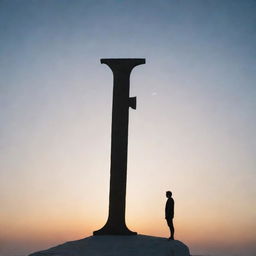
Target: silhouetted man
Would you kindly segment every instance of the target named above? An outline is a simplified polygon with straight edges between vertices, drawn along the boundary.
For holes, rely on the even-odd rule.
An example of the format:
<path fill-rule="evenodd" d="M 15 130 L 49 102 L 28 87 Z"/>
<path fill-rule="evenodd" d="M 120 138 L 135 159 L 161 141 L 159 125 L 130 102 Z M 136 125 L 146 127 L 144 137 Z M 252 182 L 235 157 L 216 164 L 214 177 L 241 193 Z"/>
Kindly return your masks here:
<path fill-rule="evenodd" d="M 173 224 L 174 210 L 174 201 L 172 197 L 172 193 L 171 191 L 167 191 L 166 193 L 166 197 L 168 198 L 166 203 L 165 210 L 165 218 L 169 227 L 170 231 L 170 235 L 169 239 L 174 240 L 174 228 Z"/>

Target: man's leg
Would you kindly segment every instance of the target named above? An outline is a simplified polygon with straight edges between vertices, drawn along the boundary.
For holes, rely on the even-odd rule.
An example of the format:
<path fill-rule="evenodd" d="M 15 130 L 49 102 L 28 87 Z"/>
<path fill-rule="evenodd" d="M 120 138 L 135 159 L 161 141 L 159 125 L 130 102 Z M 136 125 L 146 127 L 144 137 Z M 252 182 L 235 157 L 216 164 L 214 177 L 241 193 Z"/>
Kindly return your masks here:
<path fill-rule="evenodd" d="M 172 221 L 172 225 L 170 227 L 170 231 L 171 235 L 170 239 L 173 240 L 174 240 L 174 230 L 175 232 L 173 224 L 173 219 Z"/>
<path fill-rule="evenodd" d="M 171 219 L 167 220 L 167 221 L 170 231 L 170 238 L 168 239 L 174 240 L 174 233 L 175 229 L 174 231 L 173 219 Z"/>

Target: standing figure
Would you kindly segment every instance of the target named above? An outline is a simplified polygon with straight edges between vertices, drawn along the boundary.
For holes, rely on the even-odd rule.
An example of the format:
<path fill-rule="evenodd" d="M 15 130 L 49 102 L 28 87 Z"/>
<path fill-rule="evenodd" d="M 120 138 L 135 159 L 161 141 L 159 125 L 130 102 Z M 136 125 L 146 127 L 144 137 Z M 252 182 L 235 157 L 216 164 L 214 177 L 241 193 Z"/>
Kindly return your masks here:
<path fill-rule="evenodd" d="M 166 193 L 166 197 L 168 198 L 166 203 L 165 210 L 165 218 L 169 227 L 170 231 L 170 235 L 169 239 L 172 240 L 174 240 L 174 228 L 173 224 L 174 210 L 174 201 L 172 197 L 172 193 L 171 191 L 167 191 Z"/>

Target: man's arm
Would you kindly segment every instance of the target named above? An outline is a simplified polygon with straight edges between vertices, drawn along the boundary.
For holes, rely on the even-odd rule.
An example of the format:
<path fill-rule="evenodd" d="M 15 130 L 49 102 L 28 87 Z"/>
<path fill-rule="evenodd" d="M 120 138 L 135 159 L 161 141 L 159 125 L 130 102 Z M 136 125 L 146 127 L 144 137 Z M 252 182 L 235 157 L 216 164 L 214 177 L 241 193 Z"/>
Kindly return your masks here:
<path fill-rule="evenodd" d="M 168 199 L 166 203 L 165 210 L 165 219 L 167 219 L 169 215 L 170 209 L 170 200 Z"/>
<path fill-rule="evenodd" d="M 173 198 L 171 198 L 171 202 L 170 213 L 171 218 L 175 217 L 174 216 L 174 202 Z"/>

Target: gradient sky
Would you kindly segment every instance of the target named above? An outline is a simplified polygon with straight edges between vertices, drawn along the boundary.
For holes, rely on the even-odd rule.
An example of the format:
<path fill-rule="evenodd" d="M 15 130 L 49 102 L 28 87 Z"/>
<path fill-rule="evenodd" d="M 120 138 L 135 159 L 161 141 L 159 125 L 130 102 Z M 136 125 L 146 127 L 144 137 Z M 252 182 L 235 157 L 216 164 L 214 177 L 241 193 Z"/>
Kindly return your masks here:
<path fill-rule="evenodd" d="M 137 96 L 137 110 L 130 111 L 127 198 L 127 224 L 130 229 L 143 234 L 167 237 L 169 233 L 164 218 L 165 190 L 172 190 L 175 201 L 175 216 L 176 238 L 189 246 L 192 254 L 236 256 L 251 256 L 256 254 L 256 135 L 256 1 L 216 0 L 159 0 L 155 1 L 115 0 L 0 0 L 0 228 L 0 256 L 20 256 L 70 240 L 76 240 L 90 235 L 105 224 L 108 211 L 111 118 L 113 81 L 110 69 L 105 65 L 100 65 L 100 58 L 146 58 L 146 64 L 134 69 L 131 76 L 131 96 Z"/>

